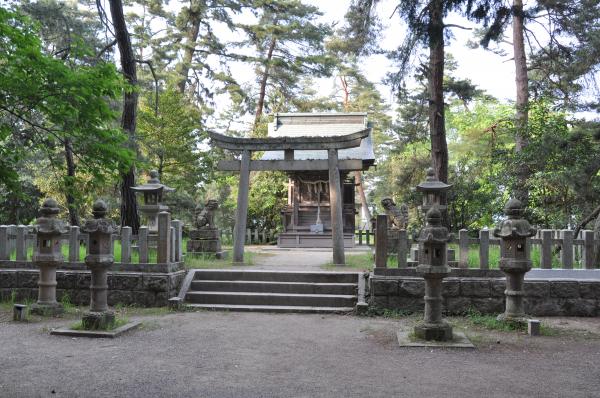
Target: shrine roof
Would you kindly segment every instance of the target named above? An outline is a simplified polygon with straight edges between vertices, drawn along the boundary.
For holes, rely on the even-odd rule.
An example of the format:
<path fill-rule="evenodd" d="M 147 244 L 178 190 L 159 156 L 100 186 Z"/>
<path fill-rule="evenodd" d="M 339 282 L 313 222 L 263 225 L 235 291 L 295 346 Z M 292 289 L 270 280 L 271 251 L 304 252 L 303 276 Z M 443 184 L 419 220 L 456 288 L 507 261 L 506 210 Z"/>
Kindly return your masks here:
<path fill-rule="evenodd" d="M 279 113 L 274 116 L 274 121 L 268 124 L 268 137 L 329 137 L 342 136 L 362 131 L 372 128 L 367 121 L 367 113 Z M 358 159 L 370 164 L 374 163 L 374 155 L 372 139 L 372 132 L 370 131 L 368 136 L 362 140 L 359 147 L 338 150 L 338 156 L 339 160 Z M 327 150 L 295 150 L 293 159 L 300 160 L 312 160 L 327 159 Z M 284 160 L 284 151 L 270 151 L 264 153 L 262 160 Z"/>

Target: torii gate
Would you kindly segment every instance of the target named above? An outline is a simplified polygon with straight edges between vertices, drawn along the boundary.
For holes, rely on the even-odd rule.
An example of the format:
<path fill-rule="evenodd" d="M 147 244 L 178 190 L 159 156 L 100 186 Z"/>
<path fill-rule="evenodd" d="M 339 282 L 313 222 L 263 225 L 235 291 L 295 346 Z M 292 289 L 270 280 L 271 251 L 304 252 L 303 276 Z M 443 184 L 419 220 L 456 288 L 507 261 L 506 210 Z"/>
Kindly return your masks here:
<path fill-rule="evenodd" d="M 342 209 L 340 177 L 340 170 L 356 170 L 362 168 L 362 160 L 338 160 L 338 150 L 359 147 L 363 139 L 369 135 L 370 129 L 368 128 L 351 134 L 334 136 L 267 137 L 263 138 L 241 138 L 227 136 L 213 132 L 208 132 L 212 142 L 219 148 L 235 151 L 241 151 L 241 160 L 223 160 L 219 162 L 218 169 L 224 171 L 240 171 L 238 198 L 235 219 L 233 257 L 234 262 L 242 263 L 243 259 L 248 208 L 249 178 L 250 171 L 291 171 L 306 170 L 321 171 L 328 170 L 329 178 L 330 204 L 332 231 L 333 263 L 337 265 L 345 264 Z M 294 160 L 294 150 L 328 150 L 328 160 Z M 281 151 L 284 150 L 284 160 L 251 160 L 251 151 Z"/>

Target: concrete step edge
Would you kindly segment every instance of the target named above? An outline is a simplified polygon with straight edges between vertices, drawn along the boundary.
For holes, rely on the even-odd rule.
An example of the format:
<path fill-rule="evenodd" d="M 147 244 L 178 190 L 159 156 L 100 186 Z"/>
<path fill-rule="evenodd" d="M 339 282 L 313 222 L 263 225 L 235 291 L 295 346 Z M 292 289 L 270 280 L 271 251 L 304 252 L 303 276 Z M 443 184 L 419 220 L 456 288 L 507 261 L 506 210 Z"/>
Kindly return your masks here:
<path fill-rule="evenodd" d="M 343 286 L 346 287 L 354 287 L 358 286 L 358 283 L 346 283 L 342 282 L 338 283 L 314 282 L 299 282 L 277 281 L 258 281 L 236 280 L 202 280 L 196 279 L 192 282 L 197 283 L 202 283 L 223 284 L 227 283 L 250 284 L 248 285 L 257 284 L 280 285 L 291 285 L 289 286 L 308 285 L 314 286 L 333 287 Z"/>
<path fill-rule="evenodd" d="M 187 294 L 190 295 L 213 295 L 236 296 L 259 296 L 282 297 L 298 297 L 305 298 L 309 297 L 314 298 L 326 298 L 328 299 L 333 298 L 348 299 L 357 298 L 357 295 L 348 295 L 326 294 L 309 294 L 287 293 L 275 293 L 253 292 L 239 292 L 217 291 L 188 291 Z"/>
<path fill-rule="evenodd" d="M 220 304 L 186 304 L 188 307 L 200 309 L 220 311 L 258 312 L 294 313 L 342 313 L 346 314 L 354 311 L 354 307 L 325 307 L 303 306 L 280 306 L 258 305 L 242 305 Z"/>

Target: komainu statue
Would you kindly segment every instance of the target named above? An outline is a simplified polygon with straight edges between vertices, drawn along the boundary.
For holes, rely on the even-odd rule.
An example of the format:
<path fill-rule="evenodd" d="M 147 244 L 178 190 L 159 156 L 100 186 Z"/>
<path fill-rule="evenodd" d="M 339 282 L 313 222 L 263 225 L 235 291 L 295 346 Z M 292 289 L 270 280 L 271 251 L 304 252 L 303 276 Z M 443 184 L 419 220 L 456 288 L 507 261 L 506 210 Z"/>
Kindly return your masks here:
<path fill-rule="evenodd" d="M 385 198 L 380 202 L 384 208 L 389 219 L 389 229 L 407 229 L 409 219 L 408 214 L 408 206 L 405 204 L 401 204 L 399 208 L 396 205 L 394 201 L 390 198 Z"/>
<path fill-rule="evenodd" d="M 195 208 L 194 225 L 196 229 L 212 229 L 216 228 L 214 222 L 214 214 L 218 206 L 218 201 L 210 199 L 212 200 L 208 200 L 203 208 L 199 205 Z"/>

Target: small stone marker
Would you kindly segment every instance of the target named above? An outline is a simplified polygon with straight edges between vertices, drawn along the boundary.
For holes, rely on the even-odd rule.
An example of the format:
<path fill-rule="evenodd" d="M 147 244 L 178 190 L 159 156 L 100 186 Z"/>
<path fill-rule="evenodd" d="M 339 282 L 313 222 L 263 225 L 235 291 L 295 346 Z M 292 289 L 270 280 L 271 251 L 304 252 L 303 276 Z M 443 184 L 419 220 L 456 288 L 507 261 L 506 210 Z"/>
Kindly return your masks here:
<path fill-rule="evenodd" d="M 27 306 L 23 304 L 14 304 L 13 311 L 13 320 L 16 321 L 26 321 L 26 310 Z"/>
<path fill-rule="evenodd" d="M 540 336 L 541 334 L 541 322 L 538 320 L 533 319 L 529 319 L 528 322 L 528 335 L 531 336 Z"/>

